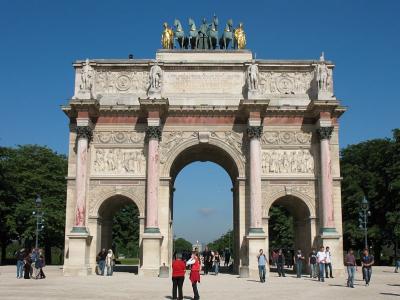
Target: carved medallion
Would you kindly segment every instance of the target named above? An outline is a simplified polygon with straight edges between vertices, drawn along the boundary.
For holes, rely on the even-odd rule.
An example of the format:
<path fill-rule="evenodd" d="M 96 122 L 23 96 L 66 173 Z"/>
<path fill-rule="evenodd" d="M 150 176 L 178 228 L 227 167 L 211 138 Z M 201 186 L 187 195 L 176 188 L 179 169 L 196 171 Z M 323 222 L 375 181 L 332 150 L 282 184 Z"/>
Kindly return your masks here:
<path fill-rule="evenodd" d="M 116 88 L 121 91 L 126 91 L 130 89 L 131 85 L 131 80 L 129 76 L 125 74 L 123 74 L 118 77 L 116 81 Z"/>

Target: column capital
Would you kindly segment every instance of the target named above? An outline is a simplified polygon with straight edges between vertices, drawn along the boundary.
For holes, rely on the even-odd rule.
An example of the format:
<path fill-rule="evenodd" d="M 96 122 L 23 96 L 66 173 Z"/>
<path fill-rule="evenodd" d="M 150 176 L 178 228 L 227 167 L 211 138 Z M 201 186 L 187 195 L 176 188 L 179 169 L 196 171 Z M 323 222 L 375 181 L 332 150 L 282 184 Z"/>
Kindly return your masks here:
<path fill-rule="evenodd" d="M 261 138 L 263 130 L 263 126 L 248 126 L 247 129 L 247 134 L 251 140 L 253 138 L 259 139 Z"/>
<path fill-rule="evenodd" d="M 327 139 L 329 140 L 331 138 L 334 127 L 332 126 L 325 126 L 317 129 L 317 133 L 321 141 L 322 140 Z"/>
<path fill-rule="evenodd" d="M 81 126 L 79 124 L 76 128 L 77 139 L 84 138 L 88 140 L 90 142 L 92 139 L 93 135 L 93 131 L 91 126 L 85 125 L 87 126 Z"/>
<path fill-rule="evenodd" d="M 151 139 L 158 139 L 156 140 L 160 141 L 162 136 L 162 131 L 161 126 L 148 126 L 146 130 L 146 137 L 148 140 Z"/>

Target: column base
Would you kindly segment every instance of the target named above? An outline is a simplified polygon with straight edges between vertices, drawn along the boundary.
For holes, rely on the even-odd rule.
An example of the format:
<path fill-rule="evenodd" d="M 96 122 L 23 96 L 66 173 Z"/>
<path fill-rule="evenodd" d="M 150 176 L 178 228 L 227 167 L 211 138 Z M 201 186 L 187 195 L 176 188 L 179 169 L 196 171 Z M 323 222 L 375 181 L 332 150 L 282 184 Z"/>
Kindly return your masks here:
<path fill-rule="evenodd" d="M 249 276 L 249 267 L 247 266 L 240 266 L 239 271 L 239 277 L 242 278 L 248 278 Z"/>
<path fill-rule="evenodd" d="M 249 229 L 249 235 L 246 236 L 248 244 L 248 260 L 249 264 L 247 268 L 248 268 L 248 277 L 256 279 L 259 279 L 259 275 L 257 257 L 261 248 L 266 252 L 265 245 L 265 239 L 268 237 L 264 233 L 257 230 L 256 232 L 250 233 Z M 267 263 L 266 268 L 266 277 L 270 276 L 268 272 L 269 268 Z M 265 253 L 268 262 L 269 258 L 268 253 L 263 252 Z M 244 269 L 240 271 L 246 272 Z"/>
<path fill-rule="evenodd" d="M 142 249 L 143 253 L 142 264 L 140 270 L 140 274 L 145 276 L 154 277 L 158 277 L 160 273 L 161 261 L 161 243 L 163 236 L 159 233 L 150 233 L 145 231 L 142 238 Z"/>
<path fill-rule="evenodd" d="M 87 276 L 92 274 L 92 269 L 89 264 L 89 249 L 92 238 L 89 234 L 86 228 L 82 227 L 74 227 L 70 234 L 66 236 L 69 238 L 68 249 L 68 257 L 65 261 L 63 269 L 63 276 Z"/>
<path fill-rule="evenodd" d="M 343 252 L 342 236 L 335 230 L 330 230 L 325 231 L 319 235 L 320 245 L 323 245 L 325 247 L 329 247 L 332 254 L 332 259 L 333 277 L 343 277 L 346 273 L 343 260 L 344 257 Z"/>

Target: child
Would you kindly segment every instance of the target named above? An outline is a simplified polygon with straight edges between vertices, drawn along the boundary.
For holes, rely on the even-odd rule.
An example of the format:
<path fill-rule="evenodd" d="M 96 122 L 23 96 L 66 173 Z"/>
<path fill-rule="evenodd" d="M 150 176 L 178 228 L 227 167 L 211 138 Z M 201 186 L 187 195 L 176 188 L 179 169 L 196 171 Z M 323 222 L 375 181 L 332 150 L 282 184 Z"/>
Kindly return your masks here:
<path fill-rule="evenodd" d="M 196 300 L 200 299 L 197 287 L 197 282 L 201 283 L 200 282 L 200 263 L 198 255 L 194 250 L 192 253 L 191 259 L 187 262 L 187 265 L 191 265 L 190 280 L 192 282 L 192 286 L 194 295 L 194 300 Z"/>

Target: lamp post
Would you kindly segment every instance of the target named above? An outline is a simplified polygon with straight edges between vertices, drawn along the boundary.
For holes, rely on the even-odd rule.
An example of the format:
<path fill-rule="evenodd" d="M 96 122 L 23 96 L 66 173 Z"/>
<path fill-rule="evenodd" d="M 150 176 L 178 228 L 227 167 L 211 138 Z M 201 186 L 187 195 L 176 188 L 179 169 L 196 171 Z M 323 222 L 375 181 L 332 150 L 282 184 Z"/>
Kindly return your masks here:
<path fill-rule="evenodd" d="M 372 215 L 371 214 L 371 212 L 369 210 L 369 203 L 365 197 L 364 197 L 362 201 L 361 202 L 361 210 L 359 213 L 359 217 L 360 215 L 359 221 L 360 223 L 359 228 L 364 230 L 364 243 L 366 250 L 368 247 L 368 216 Z"/>
<path fill-rule="evenodd" d="M 40 231 L 44 228 L 43 221 L 43 213 L 41 210 L 41 205 L 42 201 L 39 194 L 35 200 L 36 209 L 37 210 L 33 211 L 33 215 L 36 216 L 36 235 L 35 248 L 38 248 L 38 241 L 39 231 Z"/>

